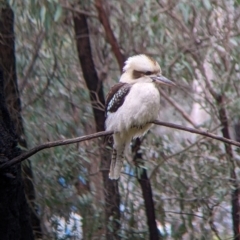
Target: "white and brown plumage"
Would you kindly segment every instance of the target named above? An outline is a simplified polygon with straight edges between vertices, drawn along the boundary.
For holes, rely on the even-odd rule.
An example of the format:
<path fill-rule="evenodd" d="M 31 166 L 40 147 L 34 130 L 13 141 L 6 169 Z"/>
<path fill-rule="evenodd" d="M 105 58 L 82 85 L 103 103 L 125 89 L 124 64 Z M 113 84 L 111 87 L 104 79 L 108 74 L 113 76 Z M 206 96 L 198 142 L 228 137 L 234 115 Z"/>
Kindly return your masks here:
<path fill-rule="evenodd" d="M 173 82 L 161 75 L 161 69 L 158 63 L 153 59 L 147 55 L 141 54 L 128 58 L 123 69 L 123 72 L 120 78 L 120 82 L 111 88 L 107 96 L 106 105 L 106 109 L 105 109 L 107 118 L 105 123 L 107 131 L 114 131 L 113 138 L 114 142 L 113 149 L 112 158 L 109 175 L 109 179 L 117 179 L 119 178 L 124 158 L 124 152 L 126 147 L 132 139 L 143 135 L 148 131 L 151 126 L 150 122 L 157 119 L 160 109 L 160 94 L 156 86 L 160 84 L 170 85 L 171 86 L 175 85 Z"/>

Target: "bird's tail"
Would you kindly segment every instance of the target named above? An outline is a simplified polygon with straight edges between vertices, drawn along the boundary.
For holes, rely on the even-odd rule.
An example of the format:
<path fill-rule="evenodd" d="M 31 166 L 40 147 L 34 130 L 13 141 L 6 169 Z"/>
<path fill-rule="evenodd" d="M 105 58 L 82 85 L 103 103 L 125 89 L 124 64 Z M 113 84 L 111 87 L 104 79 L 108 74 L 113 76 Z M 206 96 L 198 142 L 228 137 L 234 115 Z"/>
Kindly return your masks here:
<path fill-rule="evenodd" d="M 116 149 L 114 145 L 111 163 L 110 167 L 109 178 L 112 179 L 118 179 L 120 177 L 121 169 L 123 165 L 124 158 L 125 144 L 121 144 L 119 147 L 118 145 Z"/>

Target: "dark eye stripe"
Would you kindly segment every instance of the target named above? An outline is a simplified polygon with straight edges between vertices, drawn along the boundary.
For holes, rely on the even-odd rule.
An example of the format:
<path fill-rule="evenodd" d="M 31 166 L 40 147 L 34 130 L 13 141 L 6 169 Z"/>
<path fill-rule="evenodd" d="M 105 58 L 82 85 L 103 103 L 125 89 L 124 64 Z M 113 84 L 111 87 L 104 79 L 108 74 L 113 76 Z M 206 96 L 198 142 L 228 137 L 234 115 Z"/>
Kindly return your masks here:
<path fill-rule="evenodd" d="M 145 71 L 145 75 L 151 75 L 153 73 L 151 71 L 147 71 L 146 73 Z"/>

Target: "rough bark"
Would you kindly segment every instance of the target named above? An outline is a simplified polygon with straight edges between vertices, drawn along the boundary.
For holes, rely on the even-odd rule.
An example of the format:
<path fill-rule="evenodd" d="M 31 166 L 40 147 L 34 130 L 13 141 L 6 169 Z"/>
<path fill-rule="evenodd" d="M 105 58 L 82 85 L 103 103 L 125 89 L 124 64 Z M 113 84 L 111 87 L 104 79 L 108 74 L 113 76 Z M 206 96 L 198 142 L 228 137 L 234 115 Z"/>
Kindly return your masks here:
<path fill-rule="evenodd" d="M 141 187 L 143 196 L 146 214 L 147 218 L 147 222 L 149 231 L 149 239 L 152 240 L 157 240 L 162 239 L 157 227 L 155 212 L 153 197 L 151 185 L 149 178 L 148 178 L 146 169 L 141 169 L 141 173 L 137 176 L 138 181 Z M 139 138 L 137 138 L 134 143 L 132 147 L 132 151 L 134 154 L 134 159 L 133 159 L 136 166 L 137 168 L 140 160 L 142 165 L 143 164 L 142 155 L 140 150 L 141 142 Z"/>
<path fill-rule="evenodd" d="M 16 69 L 15 50 L 14 27 L 14 14 L 11 8 L 6 4 L 5 7 L 1 9 L 0 22 L 0 66 L 2 67 L 4 75 L 4 89 L 7 107 L 9 111 L 10 116 L 14 124 L 16 132 L 18 139 L 18 143 L 22 148 L 27 148 L 27 144 L 25 138 L 24 130 L 21 115 L 21 103 L 18 89 Z M 41 232 L 40 221 L 35 211 L 35 193 L 33 183 L 33 175 L 30 162 L 28 161 L 22 165 L 23 175 L 23 179 L 25 187 L 25 191 L 28 201 L 31 206 L 31 218 L 32 226 L 34 230 L 36 237 L 42 237 Z"/>
<path fill-rule="evenodd" d="M 17 164 L 0 172 L 0 239 L 9 240 L 29 240 L 34 239 L 30 220 L 29 209 L 25 196 L 23 183 L 21 175 L 21 164 Z M 0 162 L 4 162 L 9 160 L 21 154 L 21 150 L 17 146 L 17 136 L 14 130 L 14 127 L 9 114 L 6 103 L 4 93 L 4 87 L 3 72 L 0 68 Z"/>
<path fill-rule="evenodd" d="M 97 131 L 103 131 L 104 129 L 105 116 L 103 108 L 105 101 L 103 91 L 102 83 L 99 79 L 96 72 L 92 56 L 89 34 L 87 19 L 85 15 L 79 13 L 73 17 L 74 23 L 74 27 L 79 60 L 82 68 L 84 78 L 86 82 L 87 86 L 89 90 L 92 107 Z M 106 228 L 106 233 L 107 239 L 119 239 L 118 234 L 120 227 L 119 221 L 120 217 L 119 205 L 120 203 L 120 198 L 118 190 L 118 183 L 110 180 L 108 177 L 108 171 L 110 164 L 111 159 L 111 155 L 105 146 L 104 148 L 101 149 L 101 159 L 102 175 L 104 187 L 105 206 Z M 111 224 L 111 228 L 108 228 L 109 224 Z"/>

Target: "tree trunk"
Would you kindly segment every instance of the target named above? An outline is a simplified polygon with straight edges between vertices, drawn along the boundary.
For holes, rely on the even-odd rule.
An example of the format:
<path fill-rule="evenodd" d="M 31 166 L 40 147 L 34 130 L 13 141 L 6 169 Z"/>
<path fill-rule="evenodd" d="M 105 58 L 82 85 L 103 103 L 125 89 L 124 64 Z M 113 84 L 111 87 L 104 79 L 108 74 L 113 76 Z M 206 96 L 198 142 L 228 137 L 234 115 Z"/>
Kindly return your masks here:
<path fill-rule="evenodd" d="M 86 82 L 87 86 L 89 90 L 92 107 L 97 131 L 104 131 L 105 114 L 102 108 L 105 104 L 102 83 L 98 78 L 93 61 L 90 43 L 88 26 L 86 16 L 82 14 L 78 14 L 73 17 L 79 61 L 82 68 L 84 78 Z M 108 171 L 110 164 L 111 158 L 111 154 L 104 145 L 105 144 L 101 143 L 101 159 L 102 175 L 104 187 L 105 207 L 106 229 L 106 233 L 107 239 L 111 240 L 115 239 L 119 239 L 118 233 L 120 228 L 119 220 L 120 218 L 119 203 L 120 205 L 120 198 L 118 190 L 118 181 L 111 181 L 108 177 Z"/>
<path fill-rule="evenodd" d="M 21 114 L 21 102 L 20 100 L 17 82 L 16 64 L 15 57 L 14 27 L 14 14 L 11 8 L 7 5 L 1 9 L 0 22 L 0 64 L 2 68 L 4 75 L 4 91 L 6 98 L 6 102 L 10 117 L 14 124 L 16 132 L 18 139 L 18 143 L 22 148 L 27 148 L 22 119 Z M 25 188 L 26 195 L 28 202 L 31 206 L 30 210 L 31 214 L 31 218 L 32 226 L 34 230 L 36 237 L 42 237 L 40 223 L 40 221 L 35 211 L 35 193 L 33 183 L 33 175 L 30 162 L 28 161 L 22 165 L 23 175 L 23 180 Z"/>
<path fill-rule="evenodd" d="M 230 177 L 233 188 L 232 192 L 231 193 L 232 216 L 233 228 L 234 236 L 234 240 L 240 240 L 240 215 L 239 194 L 240 194 L 237 176 L 235 170 L 235 166 L 233 158 L 233 154 L 231 145 L 224 143 L 227 158 L 231 165 Z M 219 117 L 222 127 L 222 131 L 223 137 L 230 139 L 231 139 L 229 131 L 228 120 L 226 111 L 224 107 L 224 96 L 222 95 L 216 95 L 215 99 L 216 99 L 219 109 Z"/>
<path fill-rule="evenodd" d="M 147 222 L 149 230 L 150 239 L 153 240 L 157 240 L 161 237 L 158 230 L 156 222 L 154 204 L 153 200 L 151 184 L 147 176 L 147 172 L 144 168 L 142 173 L 139 178 L 138 176 L 138 181 L 141 187 L 144 201 L 146 214 L 147 218 Z M 98 16 L 99 20 L 103 26 L 105 31 L 107 41 L 111 46 L 118 63 L 120 71 L 122 70 L 124 63 L 125 58 L 123 54 L 121 53 L 119 45 L 111 28 L 110 23 L 104 8 L 104 4 L 103 4 L 102 0 L 95 0 L 95 5 L 98 12 Z M 138 138 L 135 142 L 134 152 L 135 154 L 134 160 L 138 159 L 142 159 L 142 155 L 138 151 L 140 148 L 141 142 Z"/>
<path fill-rule="evenodd" d="M 21 175 L 21 164 L 17 164 L 0 172 L 0 239 L 9 240 L 29 240 L 34 239 L 30 220 L 29 209 L 25 196 L 22 178 Z M 0 68 L 0 163 L 3 163 L 21 154 L 21 150 L 17 146 L 17 136 L 15 133 L 14 129 L 7 107 L 4 95 L 4 85 L 3 72 Z"/>
<path fill-rule="evenodd" d="M 141 173 L 137 177 L 137 178 L 142 190 L 143 199 L 144 199 L 145 210 L 147 218 L 147 222 L 149 231 L 149 239 L 152 240 L 157 240 L 162 239 L 162 238 L 159 231 L 158 230 L 156 221 L 154 204 L 152 190 L 150 181 L 147 175 L 147 173 L 146 169 L 142 169 Z M 142 153 L 138 150 L 140 150 L 141 142 L 139 138 L 137 138 L 132 146 L 132 151 L 134 154 L 134 159 L 133 157 L 134 164 L 135 164 L 137 168 L 139 164 L 139 161 L 141 161 L 142 165 L 144 164 L 142 158 Z"/>

